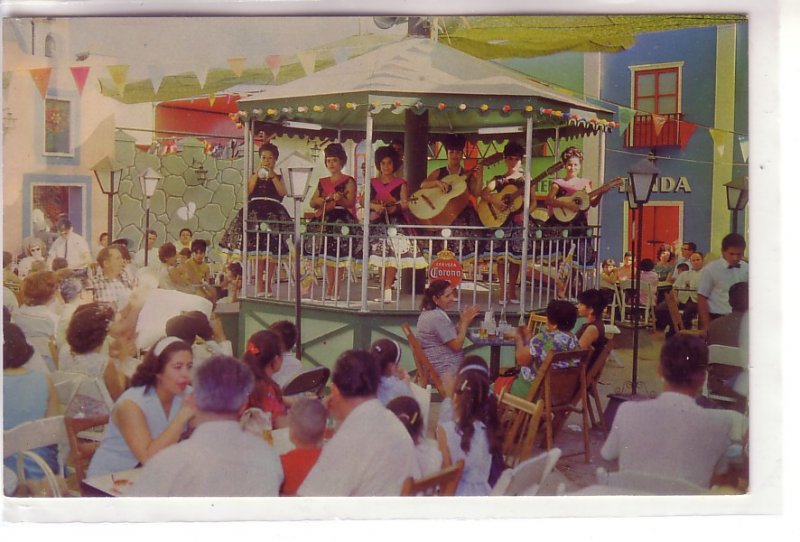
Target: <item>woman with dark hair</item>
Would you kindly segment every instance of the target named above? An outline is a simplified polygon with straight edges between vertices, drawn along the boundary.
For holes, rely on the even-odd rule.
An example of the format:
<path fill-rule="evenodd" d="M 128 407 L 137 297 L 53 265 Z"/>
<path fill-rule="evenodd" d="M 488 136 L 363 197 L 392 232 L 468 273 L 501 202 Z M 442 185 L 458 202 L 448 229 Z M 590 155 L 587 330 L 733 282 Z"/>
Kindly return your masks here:
<path fill-rule="evenodd" d="M 590 361 L 589 366 L 591 366 L 597 358 L 607 341 L 605 334 L 605 326 L 602 319 L 603 313 L 607 304 L 606 299 L 602 292 L 597 289 L 589 289 L 579 293 L 577 297 L 578 301 L 577 311 L 579 316 L 586 320 L 576 333 L 580 349 L 593 348 L 593 352 Z"/>
<path fill-rule="evenodd" d="M 272 330 L 262 330 L 254 333 L 247 342 L 246 349 L 242 359 L 251 369 L 255 377 L 255 385 L 248 401 L 247 408 L 258 408 L 271 415 L 273 428 L 287 427 L 288 421 L 286 417 L 287 409 L 284 403 L 280 387 L 273 381 L 273 375 L 280 370 L 282 362 L 282 342 L 280 336 Z"/>
<path fill-rule="evenodd" d="M 58 396 L 49 376 L 41 372 L 29 369 L 26 365 L 34 355 L 34 349 L 26 340 L 24 333 L 17 325 L 10 323 L 3 323 L 3 415 L 4 431 L 26 422 L 57 415 L 59 410 Z M 57 449 L 54 446 L 33 450 L 49 464 L 54 472 L 58 472 Z M 25 458 L 24 466 L 26 477 L 35 480 L 42 479 L 44 475 L 39 467 L 30 458 Z M 10 456 L 4 459 L 4 465 L 16 472 L 16 456 Z"/>
<path fill-rule="evenodd" d="M 492 464 L 492 456 L 499 452 L 500 446 L 499 424 L 496 398 L 492 395 L 488 369 L 479 365 L 468 365 L 458 371 L 453 390 L 452 400 L 454 420 L 441 422 L 437 427 L 436 434 L 443 460 L 443 466 L 447 467 L 460 460 L 464 460 L 464 469 L 456 491 L 456 496 L 473 496 L 488 495 L 491 490 L 489 480 Z"/>
<path fill-rule="evenodd" d="M 392 146 L 378 148 L 375 153 L 375 164 L 381 174 L 370 181 L 370 197 L 371 247 L 370 264 L 384 270 L 380 290 L 384 294 L 375 301 L 392 302 L 392 291 L 398 269 L 424 269 L 427 264 L 415 242 L 408 239 L 408 230 L 396 227 L 409 225 L 406 216 L 408 205 L 408 186 L 405 180 L 394 175 L 399 168 L 400 158 Z"/>
<path fill-rule="evenodd" d="M 114 317 L 114 312 L 110 305 L 102 303 L 92 302 L 78 307 L 74 313 L 67 329 L 66 338 L 72 354 L 60 364 L 59 370 L 74 373 L 79 373 L 91 378 L 98 379 L 104 383 L 111 397 L 116 398 L 120 396 L 124 390 L 124 376 L 120 374 L 107 353 L 101 351 L 108 335 L 109 326 Z"/>
<path fill-rule="evenodd" d="M 668 247 L 662 247 L 658 254 L 658 260 L 654 267 L 653 271 L 657 273 L 659 281 L 665 281 L 672 276 L 675 267 L 673 255 L 671 249 Z"/>
<path fill-rule="evenodd" d="M 55 364 L 50 350 L 47 346 L 48 341 L 53 340 L 56 334 L 59 317 L 56 307 L 56 300 L 59 284 L 57 273 L 45 270 L 31 273 L 23 280 L 22 291 L 23 304 L 12 313 L 12 322 L 18 325 L 25 334 L 26 338 L 35 345 L 38 353 L 44 358 L 51 370 L 55 370 Z"/>
<path fill-rule="evenodd" d="M 279 259 L 288 257 L 288 247 L 285 236 L 292 230 L 291 218 L 282 203 L 287 191 L 282 177 L 275 168 L 279 155 L 278 147 L 271 143 L 263 143 L 259 149 L 260 167 L 248 180 L 248 243 L 247 250 L 252 258 L 258 250 L 258 261 L 256 279 L 257 293 L 272 294 L 272 282 Z M 244 210 L 241 208 L 224 233 L 220 242 L 223 252 L 233 255 L 240 255 L 243 248 L 243 238 L 242 227 Z M 264 279 L 265 266 L 267 271 Z"/>
<path fill-rule="evenodd" d="M 336 301 L 340 297 L 339 284 L 343 279 L 345 269 L 353 258 L 360 258 L 362 247 L 360 228 L 353 225 L 358 222 L 356 211 L 356 198 L 357 186 L 354 178 L 341 172 L 347 161 L 347 154 L 340 143 L 331 143 L 324 150 L 326 167 L 331 175 L 319 179 L 318 185 L 310 201 L 310 205 L 315 211 L 315 217 L 309 225 L 309 233 L 322 233 L 323 237 L 316 235 L 307 238 L 305 252 L 322 261 L 326 267 L 325 299 Z"/>
<path fill-rule="evenodd" d="M 421 305 L 421 311 L 417 325 L 417 336 L 421 345 L 432 365 L 439 375 L 454 374 L 464 356 L 463 347 L 469 325 L 479 312 L 479 307 L 475 305 L 466 307 L 460 314 L 458 324 L 454 325 L 446 311 L 455 303 L 455 293 L 449 282 L 445 280 L 433 280 L 426 289 Z"/>
<path fill-rule="evenodd" d="M 708 349 L 702 338 L 685 335 L 676 335 L 666 341 L 661 350 L 658 371 L 664 382 L 664 390 L 656 399 L 645 401 L 630 401 L 620 405 L 608 437 L 600 453 L 607 460 L 618 459 L 619 471 L 635 471 L 670 479 L 687 481 L 701 487 L 709 487 L 716 467 L 723 461 L 730 442 L 729 436 L 732 426 L 732 418 L 735 414 L 729 411 L 702 408 L 694 401 L 702 389 L 707 375 Z"/>
<path fill-rule="evenodd" d="M 175 337 L 165 337 L 158 341 L 148 352 L 131 379 L 131 387 L 122 394 L 113 408 L 105 437 L 91 461 L 87 477 L 130 469 L 146 462 L 159 451 L 177 442 L 196 412 L 193 402 L 189 399 L 191 392 L 190 384 L 192 364 L 191 346 Z"/>

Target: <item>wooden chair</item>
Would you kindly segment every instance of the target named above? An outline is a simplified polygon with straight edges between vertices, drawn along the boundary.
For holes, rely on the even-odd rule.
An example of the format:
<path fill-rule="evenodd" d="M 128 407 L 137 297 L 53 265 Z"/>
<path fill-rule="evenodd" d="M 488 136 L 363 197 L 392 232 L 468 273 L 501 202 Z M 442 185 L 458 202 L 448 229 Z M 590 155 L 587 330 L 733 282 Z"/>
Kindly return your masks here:
<path fill-rule="evenodd" d="M 537 495 L 540 489 L 554 468 L 561 455 L 561 450 L 556 447 L 549 451 L 524 461 L 512 469 L 508 469 L 503 472 L 492 490 L 492 496 L 502 496 Z"/>
<path fill-rule="evenodd" d="M 454 496 L 456 492 L 464 467 L 464 460 L 459 460 L 455 464 L 429 476 L 418 479 L 410 477 L 405 480 L 402 487 L 401 496 Z"/>
<path fill-rule="evenodd" d="M 527 397 L 528 401 L 544 400 L 544 418 L 546 445 L 548 450 L 552 449 L 554 433 L 562 424 L 562 415 L 565 420 L 570 412 L 582 413 L 583 419 L 583 433 L 585 462 L 590 462 L 590 456 L 587 373 L 588 360 L 593 350 L 589 349 L 562 352 L 550 352 L 539 369 Z M 576 358 L 580 360 L 573 366 L 561 368 L 559 362 L 574 361 Z"/>
<path fill-rule="evenodd" d="M 599 390 L 599 380 L 609 357 L 614 348 L 614 340 L 612 336 L 607 341 L 595 360 L 588 368 L 586 377 L 587 383 L 587 392 L 589 396 L 587 403 L 590 421 L 593 427 L 599 423 L 595 421 L 591 400 L 593 399 L 600 425 L 604 434 L 608 435 L 608 430 L 604 419 Z"/>
<path fill-rule="evenodd" d="M 64 464 L 62 450 L 66 450 L 68 440 L 64 425 L 64 417 L 59 415 L 23 423 L 9 430 L 4 431 L 3 446 L 4 459 L 17 453 L 16 472 L 19 486 L 28 485 L 25 474 L 24 462 L 26 457 L 32 460 L 44 474 L 42 490 L 46 490 L 48 496 L 61 497 L 66 489 L 63 478 L 64 472 Z M 50 466 L 34 450 L 55 444 L 59 447 L 58 462 L 58 472 L 54 472 Z M 36 496 L 43 496 L 38 494 L 39 482 L 31 481 L 31 485 L 36 485 Z"/>
<path fill-rule="evenodd" d="M 702 335 L 702 330 L 686 329 L 684 328 L 683 321 L 678 305 L 676 294 L 674 291 L 670 291 L 665 294 L 664 299 L 669 312 L 672 329 L 677 333 L 689 335 Z"/>
<path fill-rule="evenodd" d="M 284 396 L 289 396 L 309 392 L 315 393 L 318 397 L 321 396 L 323 390 L 330 376 L 331 372 L 327 367 L 315 367 L 299 374 L 290 381 L 283 387 L 282 392 Z"/>
<path fill-rule="evenodd" d="M 429 383 L 433 385 L 441 397 L 446 397 L 444 386 L 440 377 L 431 364 L 420 343 L 412 331 L 408 323 L 404 322 L 401 326 L 411 348 L 416 368 L 416 374 L 415 379 L 416 383 L 422 387 L 427 387 Z"/>
<path fill-rule="evenodd" d="M 639 322 L 643 327 L 650 327 L 653 319 L 652 314 L 656 293 L 653 289 L 650 283 L 642 282 L 640 288 L 648 293 L 644 304 L 639 303 L 639 309 L 643 312 Z M 631 279 L 620 280 L 619 287 L 622 293 L 623 307 L 623 313 L 626 314 L 628 320 L 632 321 L 633 304 L 631 300 L 626 297 L 626 290 L 633 290 L 633 285 L 634 281 Z M 635 295 L 632 292 L 631 298 Z"/>
<path fill-rule="evenodd" d="M 69 444 L 69 457 L 74 466 L 76 474 L 76 480 L 83 494 L 81 482 L 84 480 L 89 463 L 92 457 L 99 446 L 100 442 L 92 439 L 82 438 L 79 434 L 91 429 L 107 425 L 109 421 L 109 415 L 103 416 L 95 416 L 82 418 L 66 417 L 63 420 L 63 424 L 66 430 L 66 434 Z"/>
<path fill-rule="evenodd" d="M 498 398 L 498 405 L 500 422 L 504 432 L 502 451 L 507 467 L 512 468 L 529 458 L 532 454 L 535 442 L 541 423 L 544 410 L 544 404 L 542 400 L 533 403 L 509 393 L 504 389 Z"/>
<path fill-rule="evenodd" d="M 540 330 L 542 326 L 546 325 L 547 321 L 547 317 L 543 314 L 539 314 L 532 312 L 529 317 L 527 326 L 531 333 L 536 334 Z"/>

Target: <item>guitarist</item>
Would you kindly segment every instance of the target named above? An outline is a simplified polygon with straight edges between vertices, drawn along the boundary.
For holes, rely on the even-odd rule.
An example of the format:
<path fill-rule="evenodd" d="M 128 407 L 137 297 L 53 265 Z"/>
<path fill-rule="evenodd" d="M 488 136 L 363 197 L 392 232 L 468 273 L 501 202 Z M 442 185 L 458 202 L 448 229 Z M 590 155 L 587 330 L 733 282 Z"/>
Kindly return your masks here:
<path fill-rule="evenodd" d="M 318 186 L 310 201 L 310 205 L 315 211 L 315 216 L 309 225 L 309 231 L 318 231 L 325 235 L 325 243 L 315 243 L 315 256 L 324 257 L 327 277 L 325 299 L 336 300 L 338 296 L 338 284 L 343 278 L 345 269 L 350 262 L 350 258 L 361 258 L 361 244 L 355 207 L 357 186 L 354 178 L 343 173 L 342 169 L 347 162 L 347 154 L 340 143 L 331 143 L 324 149 L 325 163 L 330 175 L 319 179 Z M 342 231 L 342 224 L 348 224 L 348 236 L 338 238 Z"/>
<path fill-rule="evenodd" d="M 483 241 L 481 250 L 482 256 L 488 259 L 491 254 L 497 263 L 497 272 L 500 289 L 499 295 L 501 304 L 510 303 L 519 304 L 516 289 L 522 256 L 523 240 L 522 232 L 524 205 L 512 213 L 500 227 L 504 232 L 503 240 L 499 240 L 492 236 Z M 481 194 L 481 201 L 486 201 L 500 212 L 505 211 L 512 204 L 505 200 L 502 194 L 503 190 L 511 186 L 515 190 L 524 188 L 525 182 L 524 177 L 518 168 L 525 152 L 521 145 L 515 142 L 509 142 L 505 147 L 503 153 L 506 168 L 506 172 L 493 178 L 484 188 Z M 508 274 L 506 278 L 506 267 Z"/>
<path fill-rule="evenodd" d="M 445 137 L 444 142 L 447 158 L 447 165 L 433 171 L 428 176 L 420 185 L 420 188 L 438 188 L 445 194 L 449 188 L 448 184 L 440 180 L 450 175 L 464 175 L 466 172 L 461 163 L 466 140 L 464 136 L 459 134 L 450 134 Z M 466 260 L 474 256 L 477 248 L 477 232 L 473 230 L 459 230 L 458 226 L 481 226 L 472 202 L 454 220 L 451 225 L 452 237 L 457 238 L 462 237 L 466 238 L 461 246 L 459 241 L 451 241 L 449 249 Z M 472 196 L 471 201 L 480 196 L 483 183 L 483 165 L 479 163 L 466 180 L 469 194 Z M 444 241 L 433 241 L 431 258 L 444 248 Z M 438 235 L 441 228 L 428 232 L 432 235 Z"/>

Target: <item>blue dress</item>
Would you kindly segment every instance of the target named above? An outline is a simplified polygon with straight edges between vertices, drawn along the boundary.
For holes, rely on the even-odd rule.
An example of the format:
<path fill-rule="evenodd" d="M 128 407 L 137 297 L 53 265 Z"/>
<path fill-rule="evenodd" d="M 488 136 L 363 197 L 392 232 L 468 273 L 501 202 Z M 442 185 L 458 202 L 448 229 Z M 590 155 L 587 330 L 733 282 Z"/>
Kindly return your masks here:
<path fill-rule="evenodd" d="M 16 373 L 18 374 L 4 372 L 3 379 L 3 413 L 4 431 L 11 429 L 23 423 L 44 418 L 47 412 L 48 400 L 48 385 L 46 376 L 38 372 Z M 54 473 L 59 472 L 56 446 L 48 446 L 33 450 L 50 466 Z M 42 479 L 44 475 L 40 468 L 27 456 L 24 460 L 25 477 L 31 479 Z M 17 455 L 13 455 L 4 459 L 4 465 L 16 472 Z"/>
<path fill-rule="evenodd" d="M 91 477 L 130 469 L 137 466 L 139 461 L 128 446 L 118 426 L 112 421 L 108 426 L 106 434 L 100 446 L 93 457 L 88 470 L 87 477 Z M 178 413 L 183 399 L 183 394 L 174 396 L 168 418 L 165 414 L 155 390 L 154 386 L 141 386 L 127 389 L 118 399 L 115 408 L 124 401 L 129 400 L 137 404 L 143 412 L 152 437 L 155 438 L 163 432 Z M 187 388 L 188 393 L 192 388 Z"/>
<path fill-rule="evenodd" d="M 413 396 L 409 384 L 393 375 L 391 376 L 383 376 L 381 377 L 377 393 L 377 397 L 381 403 L 385 406 L 394 398 L 402 396 Z"/>
<path fill-rule="evenodd" d="M 462 459 L 464 460 L 464 469 L 456 491 L 456 496 L 486 496 L 490 494 L 491 488 L 488 481 L 492 462 L 485 426 L 482 422 L 474 422 L 475 431 L 472 438 L 469 452 L 465 453 L 461 447 L 461 435 L 457 433 L 455 422 L 451 421 L 438 424 L 445 431 L 449 453 L 453 464 Z"/>

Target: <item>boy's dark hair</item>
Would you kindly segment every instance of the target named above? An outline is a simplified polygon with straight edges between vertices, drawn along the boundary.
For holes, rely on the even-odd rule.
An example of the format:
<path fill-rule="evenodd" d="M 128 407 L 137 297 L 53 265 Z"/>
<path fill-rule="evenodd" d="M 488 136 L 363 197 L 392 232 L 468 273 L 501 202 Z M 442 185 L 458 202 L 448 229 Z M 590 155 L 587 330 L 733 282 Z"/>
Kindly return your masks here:
<path fill-rule="evenodd" d="M 640 266 L 641 271 L 652 271 L 655 267 L 654 263 L 652 259 L 647 258 L 642 260 L 641 259 Z"/>
<path fill-rule="evenodd" d="M 549 302 L 546 311 L 547 319 L 557 327 L 560 331 L 567 332 L 572 330 L 577 320 L 577 308 L 571 302 L 564 300 L 553 300 Z"/>
<path fill-rule="evenodd" d="M 280 337 L 283 351 L 290 351 L 297 341 L 297 328 L 293 322 L 286 320 L 282 320 L 273 323 L 269 327 L 269 329 L 275 332 Z"/>
<path fill-rule="evenodd" d="M 446 150 L 454 150 L 463 151 L 466 143 L 466 140 L 464 136 L 459 134 L 448 134 L 444 139 L 444 146 Z"/>
<path fill-rule="evenodd" d="M 202 239 L 194 239 L 191 244 L 191 253 L 202 252 L 206 252 L 208 244 L 206 240 Z"/>
<path fill-rule="evenodd" d="M 746 242 L 743 236 L 737 233 L 730 233 L 723 238 L 722 243 L 722 252 L 730 248 L 746 248 Z"/>
<path fill-rule="evenodd" d="M 52 271 L 57 271 L 61 269 L 65 269 L 69 267 L 68 261 L 63 257 L 57 257 L 53 259 L 51 265 Z"/>
<path fill-rule="evenodd" d="M 733 310 L 743 312 L 749 310 L 749 286 L 748 282 L 739 282 L 732 285 L 729 290 L 729 302 Z"/>
<path fill-rule="evenodd" d="M 688 263 L 684 262 L 680 262 L 676 267 L 678 269 L 688 270 L 689 268 L 689 267 Z"/>
<path fill-rule="evenodd" d="M 342 396 L 349 398 L 358 397 L 366 397 L 376 395 L 381 375 L 372 355 L 368 352 L 363 350 L 349 350 L 342 353 L 338 358 L 335 364 L 332 376 L 332 381 L 336 386 Z"/>
<path fill-rule="evenodd" d="M 170 242 L 166 242 L 159 247 L 158 251 L 158 255 L 159 259 L 162 263 L 166 263 L 166 261 L 172 257 L 176 256 L 177 252 L 174 244 Z"/>
<path fill-rule="evenodd" d="M 695 336 L 676 334 L 665 342 L 660 353 L 660 365 L 665 381 L 677 386 L 685 386 L 697 384 L 708 365 L 708 348 L 703 340 Z"/>

